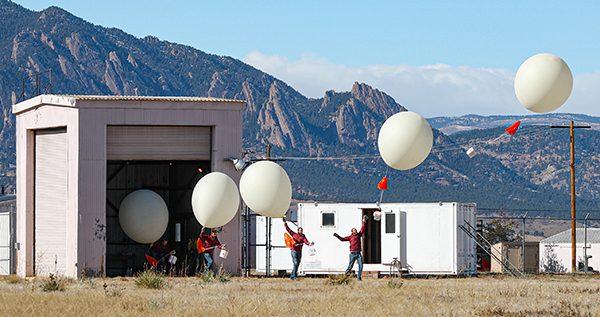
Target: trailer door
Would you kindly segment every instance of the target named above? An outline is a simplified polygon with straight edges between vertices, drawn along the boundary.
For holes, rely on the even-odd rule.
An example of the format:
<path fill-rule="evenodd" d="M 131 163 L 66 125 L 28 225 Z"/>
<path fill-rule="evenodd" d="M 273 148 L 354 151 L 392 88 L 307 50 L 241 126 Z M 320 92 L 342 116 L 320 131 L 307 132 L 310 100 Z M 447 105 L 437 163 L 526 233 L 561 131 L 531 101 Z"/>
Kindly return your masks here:
<path fill-rule="evenodd" d="M 362 239 L 363 255 L 363 260 L 365 264 L 381 264 L 381 249 L 382 251 L 381 231 L 382 229 L 380 221 L 375 221 L 373 215 L 375 211 L 379 211 L 376 209 L 362 209 L 363 216 L 367 216 L 368 217 Z"/>
<path fill-rule="evenodd" d="M 395 259 L 401 260 L 400 254 L 401 250 L 400 218 L 400 209 L 383 209 L 381 217 L 381 246 L 382 244 L 381 253 L 381 263 L 390 263 Z"/>

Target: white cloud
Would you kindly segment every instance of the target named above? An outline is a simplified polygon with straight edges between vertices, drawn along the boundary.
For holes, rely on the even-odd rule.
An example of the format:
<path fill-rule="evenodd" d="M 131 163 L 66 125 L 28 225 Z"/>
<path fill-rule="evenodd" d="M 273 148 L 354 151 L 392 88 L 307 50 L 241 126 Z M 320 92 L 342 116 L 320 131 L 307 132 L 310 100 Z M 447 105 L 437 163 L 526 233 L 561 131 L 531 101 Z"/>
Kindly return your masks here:
<path fill-rule="evenodd" d="M 408 109 L 417 112 L 426 117 L 447 116 L 458 116 L 468 114 L 491 115 L 505 114 L 518 115 L 533 114 L 520 105 L 514 93 L 513 84 L 515 73 L 509 69 L 475 68 L 467 66 L 454 67 L 443 64 L 412 66 L 404 64 L 395 66 L 381 65 L 371 65 L 363 67 L 352 67 L 332 64 L 326 59 L 307 52 L 297 61 L 289 61 L 286 57 L 278 55 L 267 56 L 258 51 L 254 51 L 245 56 L 244 61 L 253 66 L 282 80 L 307 97 L 321 98 L 326 90 L 349 91 L 354 82 L 365 83 L 390 95 L 399 103 Z M 600 116 L 600 73 L 576 75 L 573 91 L 567 103 L 555 112 L 571 112 Z"/>

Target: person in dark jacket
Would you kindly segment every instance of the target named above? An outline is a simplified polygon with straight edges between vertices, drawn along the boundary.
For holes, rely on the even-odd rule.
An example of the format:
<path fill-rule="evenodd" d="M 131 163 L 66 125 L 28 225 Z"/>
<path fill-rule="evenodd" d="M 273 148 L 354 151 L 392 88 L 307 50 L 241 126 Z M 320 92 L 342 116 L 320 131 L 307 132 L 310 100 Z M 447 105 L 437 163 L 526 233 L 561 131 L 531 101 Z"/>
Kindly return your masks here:
<path fill-rule="evenodd" d="M 346 274 L 350 273 L 353 267 L 355 262 L 358 262 L 358 270 L 357 277 L 359 281 L 362 280 L 362 276 L 363 262 L 361 240 L 362 236 L 364 232 L 366 222 L 368 218 L 366 215 L 364 215 L 362 225 L 360 232 L 357 232 L 356 228 L 352 228 L 350 236 L 344 237 L 339 236 L 336 232 L 333 235 L 341 241 L 350 241 L 350 256 L 349 265 L 346 270 Z"/>
<path fill-rule="evenodd" d="M 168 241 L 164 239 L 162 239 L 153 243 L 152 245 L 149 253 L 151 257 L 158 261 L 158 269 L 160 270 L 165 268 L 165 259 L 167 255 L 171 252 L 168 246 Z"/>
<path fill-rule="evenodd" d="M 290 279 L 294 280 L 298 280 L 297 273 L 299 265 L 301 261 L 302 255 L 302 250 L 303 244 L 310 245 L 310 246 L 314 245 L 314 242 L 309 242 L 303 233 L 303 228 L 298 226 L 298 231 L 297 233 L 293 231 L 289 228 L 284 216 L 283 220 L 285 228 L 296 243 L 291 247 L 291 252 L 293 263 L 293 268 Z"/>
<path fill-rule="evenodd" d="M 216 272 L 216 266 L 214 263 L 214 259 L 213 255 L 214 249 L 218 247 L 220 250 L 222 247 L 220 242 L 218 239 L 216 230 L 212 230 L 210 235 L 207 235 L 201 232 L 201 238 L 204 242 L 205 249 L 203 253 L 205 262 L 205 268 Z"/>

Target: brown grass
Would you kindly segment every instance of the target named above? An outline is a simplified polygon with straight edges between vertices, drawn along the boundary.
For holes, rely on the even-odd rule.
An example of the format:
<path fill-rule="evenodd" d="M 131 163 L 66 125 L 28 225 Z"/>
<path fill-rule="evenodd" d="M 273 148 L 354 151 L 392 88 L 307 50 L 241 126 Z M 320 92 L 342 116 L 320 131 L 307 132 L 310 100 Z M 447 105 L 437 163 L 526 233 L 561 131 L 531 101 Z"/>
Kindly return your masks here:
<path fill-rule="evenodd" d="M 4 279 L 0 280 L 0 315 L 13 316 L 141 316 L 292 316 L 523 316 L 600 316 L 600 278 L 580 276 L 547 276 L 516 279 L 499 276 L 474 278 L 420 279 L 403 279 L 401 288 L 389 288 L 387 279 L 365 279 L 361 282 L 355 281 L 347 285 L 326 285 L 326 279 L 304 278 L 297 282 L 284 278 L 245 278 L 235 277 L 228 283 L 204 283 L 198 278 L 166 278 L 171 287 L 158 290 L 144 289 L 135 286 L 134 278 L 123 278 L 70 281 L 63 292 L 45 292 L 35 285 L 40 283 L 34 279 L 21 280 L 14 284 Z"/>

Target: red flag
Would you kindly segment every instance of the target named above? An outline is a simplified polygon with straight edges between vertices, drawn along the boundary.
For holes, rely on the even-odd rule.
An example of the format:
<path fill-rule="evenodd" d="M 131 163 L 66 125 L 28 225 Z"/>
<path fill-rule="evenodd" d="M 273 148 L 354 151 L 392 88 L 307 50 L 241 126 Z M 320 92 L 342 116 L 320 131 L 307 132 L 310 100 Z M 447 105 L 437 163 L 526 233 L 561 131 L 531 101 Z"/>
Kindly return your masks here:
<path fill-rule="evenodd" d="M 504 130 L 509 134 L 513 136 L 515 135 L 518 129 L 521 122 L 521 120 L 518 121 L 509 127 Z"/>
<path fill-rule="evenodd" d="M 286 246 L 287 247 L 293 247 L 296 243 L 296 242 L 288 233 L 284 233 L 284 238 Z"/>
<path fill-rule="evenodd" d="M 203 240 L 200 238 L 198 238 L 196 244 L 197 249 L 198 253 L 201 253 L 205 251 L 205 248 Z"/>
<path fill-rule="evenodd" d="M 151 265 L 152 267 L 156 267 L 158 264 L 158 260 L 157 260 L 154 258 L 148 255 L 146 255 L 146 257 L 148 261 Z"/>
<path fill-rule="evenodd" d="M 377 188 L 381 190 L 386 190 L 387 192 L 387 176 L 383 176 L 385 177 L 378 183 Z"/>

